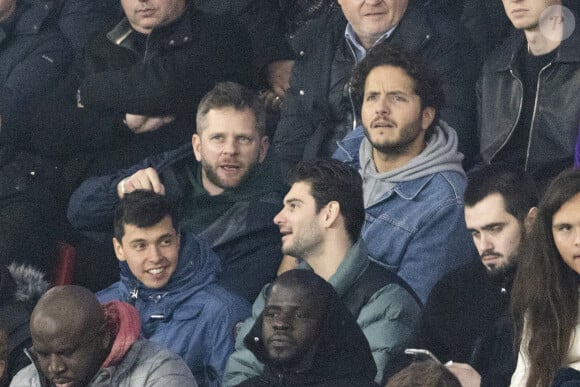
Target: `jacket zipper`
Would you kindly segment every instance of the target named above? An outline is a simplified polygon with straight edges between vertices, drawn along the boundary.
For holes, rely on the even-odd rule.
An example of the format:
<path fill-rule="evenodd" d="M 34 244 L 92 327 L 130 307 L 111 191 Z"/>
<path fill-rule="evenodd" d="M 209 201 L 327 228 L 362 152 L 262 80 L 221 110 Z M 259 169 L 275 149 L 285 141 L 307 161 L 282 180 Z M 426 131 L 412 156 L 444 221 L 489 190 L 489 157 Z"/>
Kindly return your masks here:
<path fill-rule="evenodd" d="M 352 85 L 351 81 L 352 75 L 352 68 L 351 71 L 351 77 L 349 77 L 347 90 L 352 114 L 352 129 L 353 131 L 358 127 L 356 111 L 354 103 L 352 96 Z M 347 46 L 348 46 L 354 60 L 355 66 L 358 64 L 356 55 L 351 45 L 347 39 Z"/>
<path fill-rule="evenodd" d="M 516 119 L 506 139 L 501 145 L 496 152 L 492 154 L 490 158 L 490 163 L 505 146 L 513 134 L 514 131 L 517 126 L 518 123 L 520 118 L 523 105 L 523 83 L 520 78 L 519 78 L 514 74 L 513 69 L 510 69 L 510 73 L 513 78 L 518 82 L 521 88 L 522 94 L 522 98 L 521 96 L 517 115 Z"/>
<path fill-rule="evenodd" d="M 532 136 L 534 127 L 534 123 L 536 115 L 538 105 L 538 101 L 540 86 L 541 77 L 544 70 L 550 67 L 553 63 L 549 63 L 541 69 L 538 75 L 536 91 L 533 113 L 531 122 L 527 148 L 526 152 L 526 156 L 524 170 L 528 172 L 528 165 L 531 146 Z"/>

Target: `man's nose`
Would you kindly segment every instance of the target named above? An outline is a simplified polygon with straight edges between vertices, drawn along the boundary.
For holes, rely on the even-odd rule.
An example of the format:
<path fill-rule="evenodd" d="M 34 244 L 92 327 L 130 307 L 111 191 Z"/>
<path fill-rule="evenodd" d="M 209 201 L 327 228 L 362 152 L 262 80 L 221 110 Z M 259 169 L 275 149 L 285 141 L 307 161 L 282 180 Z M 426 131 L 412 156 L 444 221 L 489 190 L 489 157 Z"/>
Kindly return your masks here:
<path fill-rule="evenodd" d="M 380 97 L 376 105 L 377 114 L 389 114 L 390 112 L 390 102 L 388 97 L 387 96 L 383 96 L 381 97 Z"/>
<path fill-rule="evenodd" d="M 58 375 L 62 373 L 66 370 L 66 367 L 64 363 L 60 357 L 56 354 L 51 354 L 49 358 L 48 368 L 48 372 L 53 375 Z"/>
<path fill-rule="evenodd" d="M 157 245 L 153 244 L 149 247 L 148 253 L 148 257 L 150 261 L 157 262 L 163 257 L 163 255 L 160 249 Z"/>
<path fill-rule="evenodd" d="M 291 328 L 292 324 L 292 316 L 291 316 L 287 313 L 280 313 L 280 315 L 274 320 L 273 324 L 273 328 L 277 330 L 287 330 Z"/>
<path fill-rule="evenodd" d="M 491 237 L 485 233 L 482 233 L 481 236 L 480 242 L 482 251 L 493 249 L 493 241 Z"/>
<path fill-rule="evenodd" d="M 236 154 L 237 152 L 237 144 L 235 140 L 236 139 L 226 139 L 224 142 L 223 146 L 222 151 L 227 154 Z"/>
<path fill-rule="evenodd" d="M 283 214 L 284 210 L 283 208 L 279 213 L 274 216 L 273 221 L 278 226 L 282 224 L 284 220 L 283 218 Z"/>

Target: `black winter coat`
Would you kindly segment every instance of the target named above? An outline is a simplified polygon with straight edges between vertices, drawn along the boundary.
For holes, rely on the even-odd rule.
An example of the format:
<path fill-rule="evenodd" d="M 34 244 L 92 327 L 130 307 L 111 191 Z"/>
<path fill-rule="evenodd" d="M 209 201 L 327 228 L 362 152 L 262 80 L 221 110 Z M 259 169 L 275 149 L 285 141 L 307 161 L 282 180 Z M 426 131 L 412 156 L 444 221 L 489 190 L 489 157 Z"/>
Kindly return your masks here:
<path fill-rule="evenodd" d="M 376 366 L 367 340 L 356 320 L 336 295 L 329 300 L 325 318 L 316 350 L 310 365 L 306 370 L 299 372 L 286 372 L 272 368 L 268 363 L 265 353 L 264 343 L 262 337 L 262 313 L 244 340 L 246 347 L 251 350 L 258 360 L 266 365 L 263 374 L 249 379 L 239 384 L 238 387 L 272 387 L 295 386 L 330 387 L 372 387 L 377 386 L 374 380 L 376 373 Z"/>
<path fill-rule="evenodd" d="M 51 15 L 54 5 L 52 0 L 19 0 L 15 11 L 8 19 L 0 24 L 0 148 L 9 145 L 13 147 L 28 148 L 28 119 L 37 106 L 41 97 L 50 92 L 53 87 L 65 76 L 72 54 L 71 50 L 66 39 L 51 22 Z"/>
<path fill-rule="evenodd" d="M 180 18 L 169 24 L 153 30 L 150 35 L 139 37 L 125 18 L 111 30 L 102 32 L 89 44 L 69 75 L 43 103 L 35 119 L 33 140 L 36 150 L 45 156 L 69 158 L 74 155 L 77 166 L 83 160 L 89 163 L 87 170 L 78 173 L 82 175 L 104 175 L 134 164 L 148 156 L 172 149 L 190 141 L 195 129 L 195 113 L 199 101 L 218 82 L 228 80 L 249 84 L 251 75 L 250 65 L 252 52 L 248 38 L 237 23 L 224 17 L 210 16 L 189 6 Z M 126 113 L 150 116 L 174 115 L 176 120 L 152 132 L 134 134 L 122 123 Z M 146 49 L 138 49 L 139 43 L 145 40 Z M 77 103 L 85 107 L 78 108 Z"/>
<path fill-rule="evenodd" d="M 347 111 L 355 118 L 354 107 L 349 103 L 345 107 L 336 102 L 339 98 L 330 98 L 331 90 L 341 90 L 348 95 L 348 82 L 355 63 L 344 36 L 347 22 L 340 9 L 306 25 L 298 34 L 297 39 L 308 43 L 299 53 L 300 57 L 295 64 L 292 74 L 290 88 L 286 94 L 281 117 L 273 142 L 281 157 L 283 172 L 302 159 L 330 156 L 337 145 L 331 144 L 331 153 L 324 149 L 327 142 L 335 136 L 336 127 L 344 124 L 343 114 Z M 381 44 L 393 44 L 416 53 L 442 76 L 446 102 L 440 117 L 445 120 L 457 131 L 459 138 L 459 150 L 468 157 L 476 155 L 475 100 L 474 88 L 478 72 L 478 56 L 465 31 L 454 21 L 440 14 L 433 14 L 418 6 L 410 5 L 403 18 L 389 39 Z M 331 69 L 334 65 L 341 74 L 331 80 Z M 335 56 L 343 50 L 340 60 L 335 60 Z"/>

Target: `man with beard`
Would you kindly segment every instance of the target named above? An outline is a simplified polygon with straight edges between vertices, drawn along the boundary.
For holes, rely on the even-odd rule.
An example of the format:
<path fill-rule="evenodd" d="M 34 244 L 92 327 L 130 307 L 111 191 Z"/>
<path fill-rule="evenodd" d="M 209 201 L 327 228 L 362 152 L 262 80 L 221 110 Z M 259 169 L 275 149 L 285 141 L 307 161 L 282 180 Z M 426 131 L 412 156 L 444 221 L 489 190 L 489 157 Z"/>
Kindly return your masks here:
<path fill-rule="evenodd" d="M 284 200 L 284 207 L 274 218 L 274 222 L 280 229 L 282 236 L 282 252 L 300 259 L 298 268 L 312 271 L 330 283 L 357 321 L 370 346 L 377 370 L 374 381 L 381 382 L 384 372 L 390 372 L 397 355 L 409 345 L 420 314 L 421 303 L 408 285 L 395 274 L 369 259 L 365 242 L 359 237 L 365 216 L 361 177 L 355 170 L 336 160 L 326 159 L 301 161 L 289 172 L 289 180 L 292 185 Z M 267 293 L 267 286 L 253 304 L 252 318 L 246 320 L 239 332 L 236 342 L 236 351 L 230 356 L 224 377 L 224 386 L 231 387 L 262 373 L 263 363 L 247 347 L 244 339 L 264 309 Z"/>
<path fill-rule="evenodd" d="M 138 189 L 150 190 L 166 196 L 177 207 L 176 221 L 183 232 L 191 232 L 208 241 L 221 260 L 222 271 L 219 280 L 223 286 L 238 293 L 252 303 L 262 287 L 274 278 L 281 259 L 279 231 L 270 219 L 279 211 L 286 188 L 279 177 L 278 166 L 267 152 L 269 144 L 265 131 L 265 110 L 255 93 L 235 83 L 226 82 L 219 84 L 202 99 L 197 110 L 197 133 L 192 136 L 192 146 L 188 145 L 147 159 L 138 165 L 110 176 L 89 179 L 72 195 L 68 212 L 70 223 L 80 231 L 105 233 L 103 240 L 110 239 L 113 210 L 118 202 L 125 194 Z"/>
<path fill-rule="evenodd" d="M 507 316 L 511 288 L 524 231 L 533 220 L 538 199 L 535 187 L 529 176 L 506 165 L 499 164 L 487 166 L 470 174 L 465 196 L 465 220 L 481 259 L 458 269 L 445 276 L 434 288 L 425 307 L 418 335 L 417 344 L 430 350 L 443 362 L 450 361 L 470 364 L 481 374 L 483 386 L 508 386 L 515 366 L 515 359 L 512 355 L 511 325 Z"/>
<path fill-rule="evenodd" d="M 255 356 L 265 363 L 264 373 L 240 383 L 237 387 L 269 387 L 293 385 L 320 387 L 377 387 L 373 380 L 376 373 L 376 367 L 367 340 L 352 314 L 344 305 L 332 285 L 311 271 L 305 270 L 291 270 L 280 275 L 269 288 L 265 308 L 244 340 L 247 346 Z"/>
<path fill-rule="evenodd" d="M 363 124 L 341 141 L 334 157 L 345 162 L 360 172 L 363 179 L 364 206 L 366 215 L 361 236 L 368 245 L 370 258 L 396 273 L 412 287 L 422 301 L 426 301 L 431 289 L 444 274 L 472 260 L 473 246 L 465 226 L 463 214 L 463 192 L 467 183 L 462 166 L 463 155 L 457 151 L 457 133 L 438 117 L 445 99 L 440 80 L 426 65 L 411 54 L 396 48 L 376 46 L 356 68 L 352 80 L 353 93 Z"/>

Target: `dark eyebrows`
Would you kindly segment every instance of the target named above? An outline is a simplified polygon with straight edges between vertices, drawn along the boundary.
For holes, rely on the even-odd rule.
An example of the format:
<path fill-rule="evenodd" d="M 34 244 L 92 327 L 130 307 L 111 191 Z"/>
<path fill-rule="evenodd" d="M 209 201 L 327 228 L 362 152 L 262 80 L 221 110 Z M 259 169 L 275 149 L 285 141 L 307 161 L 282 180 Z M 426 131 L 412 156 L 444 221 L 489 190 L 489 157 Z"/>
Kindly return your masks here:
<path fill-rule="evenodd" d="M 494 222 L 496 223 L 492 223 L 484 225 L 481 229 L 484 230 L 490 230 L 495 227 L 499 226 L 503 226 L 502 227 L 506 225 L 506 222 Z"/>

